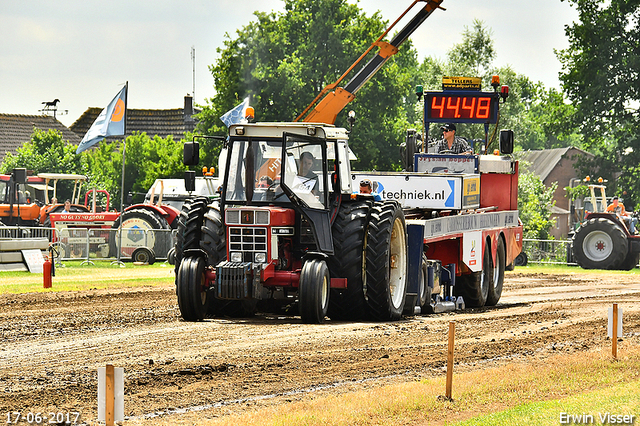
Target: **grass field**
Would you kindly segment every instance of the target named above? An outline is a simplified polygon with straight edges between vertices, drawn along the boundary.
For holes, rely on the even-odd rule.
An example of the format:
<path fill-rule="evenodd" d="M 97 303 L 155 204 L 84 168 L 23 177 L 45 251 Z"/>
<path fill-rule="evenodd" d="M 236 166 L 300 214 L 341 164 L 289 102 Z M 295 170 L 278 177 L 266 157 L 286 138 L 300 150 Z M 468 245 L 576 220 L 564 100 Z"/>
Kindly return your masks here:
<path fill-rule="evenodd" d="M 640 349 L 631 347 L 620 353 L 617 361 L 612 360 L 609 352 L 603 350 L 556 356 L 549 359 L 525 363 L 518 362 L 500 367 L 453 374 L 453 400 L 444 399 L 445 377 L 390 386 L 336 396 L 319 398 L 308 402 L 260 410 L 250 414 L 203 422 L 199 424 L 262 426 L 340 426 L 357 425 L 361 426 L 440 425 L 481 426 L 559 425 L 564 416 L 592 415 L 595 424 L 605 424 L 599 418 L 607 413 L 617 416 L 635 416 L 634 424 L 640 424 Z M 191 419 L 185 419 L 180 424 L 190 424 Z M 574 421 L 569 424 L 581 424 Z"/>
<path fill-rule="evenodd" d="M 79 291 L 93 289 L 143 286 L 167 285 L 174 282 L 173 266 L 166 263 L 158 262 L 153 265 L 135 265 L 129 261 L 123 268 L 108 261 L 95 261 L 93 265 L 82 265 L 82 261 L 65 261 L 63 267 L 57 267 L 52 281 L 53 285 L 51 289 L 43 289 L 43 274 L 34 274 L 27 272 L 0 272 L 0 294 L 7 293 L 47 292 L 64 291 Z M 517 267 L 514 272 L 506 272 L 507 276 L 512 273 L 577 274 L 588 272 L 580 268 L 560 265 L 552 265 L 532 264 L 525 267 Z M 635 269 L 631 271 L 597 271 L 603 274 L 624 274 L 631 275 L 640 274 L 640 269 Z"/>
<path fill-rule="evenodd" d="M 173 266 L 166 263 L 156 263 L 152 265 L 136 265 L 132 263 L 125 263 L 124 268 L 108 261 L 97 261 L 92 265 L 81 265 L 81 261 L 69 261 L 64 263 L 65 267 L 56 267 L 55 275 L 52 279 L 52 288 L 43 289 L 43 275 L 26 272 L 0 272 L 0 294 L 7 293 L 49 292 L 64 291 L 79 291 L 95 289 L 166 285 L 174 282 Z"/>

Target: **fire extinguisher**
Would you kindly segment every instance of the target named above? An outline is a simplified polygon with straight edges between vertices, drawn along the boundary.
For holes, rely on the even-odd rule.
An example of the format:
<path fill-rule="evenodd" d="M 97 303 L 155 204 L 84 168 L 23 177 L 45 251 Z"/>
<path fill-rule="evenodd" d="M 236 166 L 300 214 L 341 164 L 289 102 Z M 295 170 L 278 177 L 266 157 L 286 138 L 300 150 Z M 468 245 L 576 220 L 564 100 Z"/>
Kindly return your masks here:
<path fill-rule="evenodd" d="M 52 263 L 49 255 L 47 255 L 43 264 L 43 288 L 51 288 L 52 284 Z"/>
<path fill-rule="evenodd" d="M 55 276 L 55 264 L 53 260 L 53 247 L 49 246 L 49 255 L 47 255 L 43 264 L 43 288 L 52 288 L 52 277 Z"/>

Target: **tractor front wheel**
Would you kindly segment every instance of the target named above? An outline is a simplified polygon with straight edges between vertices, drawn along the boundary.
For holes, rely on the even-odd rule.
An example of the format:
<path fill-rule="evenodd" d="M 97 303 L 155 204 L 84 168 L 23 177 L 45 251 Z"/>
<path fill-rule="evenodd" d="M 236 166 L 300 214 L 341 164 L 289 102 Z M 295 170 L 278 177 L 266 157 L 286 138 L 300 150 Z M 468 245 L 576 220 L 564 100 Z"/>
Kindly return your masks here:
<path fill-rule="evenodd" d="M 330 287 L 330 279 L 328 267 L 323 260 L 316 259 L 312 259 L 305 262 L 302 268 L 299 285 L 299 307 L 302 320 L 305 323 L 323 323 L 328 310 Z"/>
<path fill-rule="evenodd" d="M 205 260 L 201 257 L 188 257 L 182 259 L 179 266 L 176 284 L 177 284 L 178 305 L 182 316 L 185 321 L 202 321 L 207 311 L 210 302 L 208 293 L 205 287 Z"/>

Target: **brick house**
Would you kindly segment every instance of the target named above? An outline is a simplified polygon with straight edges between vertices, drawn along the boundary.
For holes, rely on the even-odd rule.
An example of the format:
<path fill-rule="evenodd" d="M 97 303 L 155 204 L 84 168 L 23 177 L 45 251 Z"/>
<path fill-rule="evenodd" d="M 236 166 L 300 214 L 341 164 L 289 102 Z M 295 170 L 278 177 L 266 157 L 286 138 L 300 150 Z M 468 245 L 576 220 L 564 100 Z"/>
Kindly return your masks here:
<path fill-rule="evenodd" d="M 556 181 L 557 185 L 553 198 L 555 205 L 552 209 L 552 217 L 557 225 L 550 230 L 550 234 L 557 239 L 566 239 L 569 231 L 570 223 L 570 200 L 566 196 L 565 187 L 570 186 L 572 179 L 580 180 L 584 177 L 579 175 L 575 165 L 580 157 L 594 158 L 593 154 L 574 147 L 567 147 L 543 150 L 531 150 L 518 153 L 518 158 L 522 161 L 521 170 L 531 171 L 537 175 L 548 188 Z"/>

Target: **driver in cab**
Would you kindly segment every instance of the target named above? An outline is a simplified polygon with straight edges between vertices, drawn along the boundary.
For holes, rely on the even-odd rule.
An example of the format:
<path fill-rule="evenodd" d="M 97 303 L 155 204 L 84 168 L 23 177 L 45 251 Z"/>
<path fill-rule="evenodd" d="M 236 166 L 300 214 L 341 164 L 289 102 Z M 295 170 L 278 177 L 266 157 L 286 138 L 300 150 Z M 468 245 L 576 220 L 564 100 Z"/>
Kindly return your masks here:
<path fill-rule="evenodd" d="M 468 143 L 464 138 L 456 136 L 456 126 L 452 123 L 446 123 L 440 128 L 443 132 L 443 139 L 439 141 L 436 150 L 437 153 L 442 154 L 472 154 L 472 151 Z"/>

